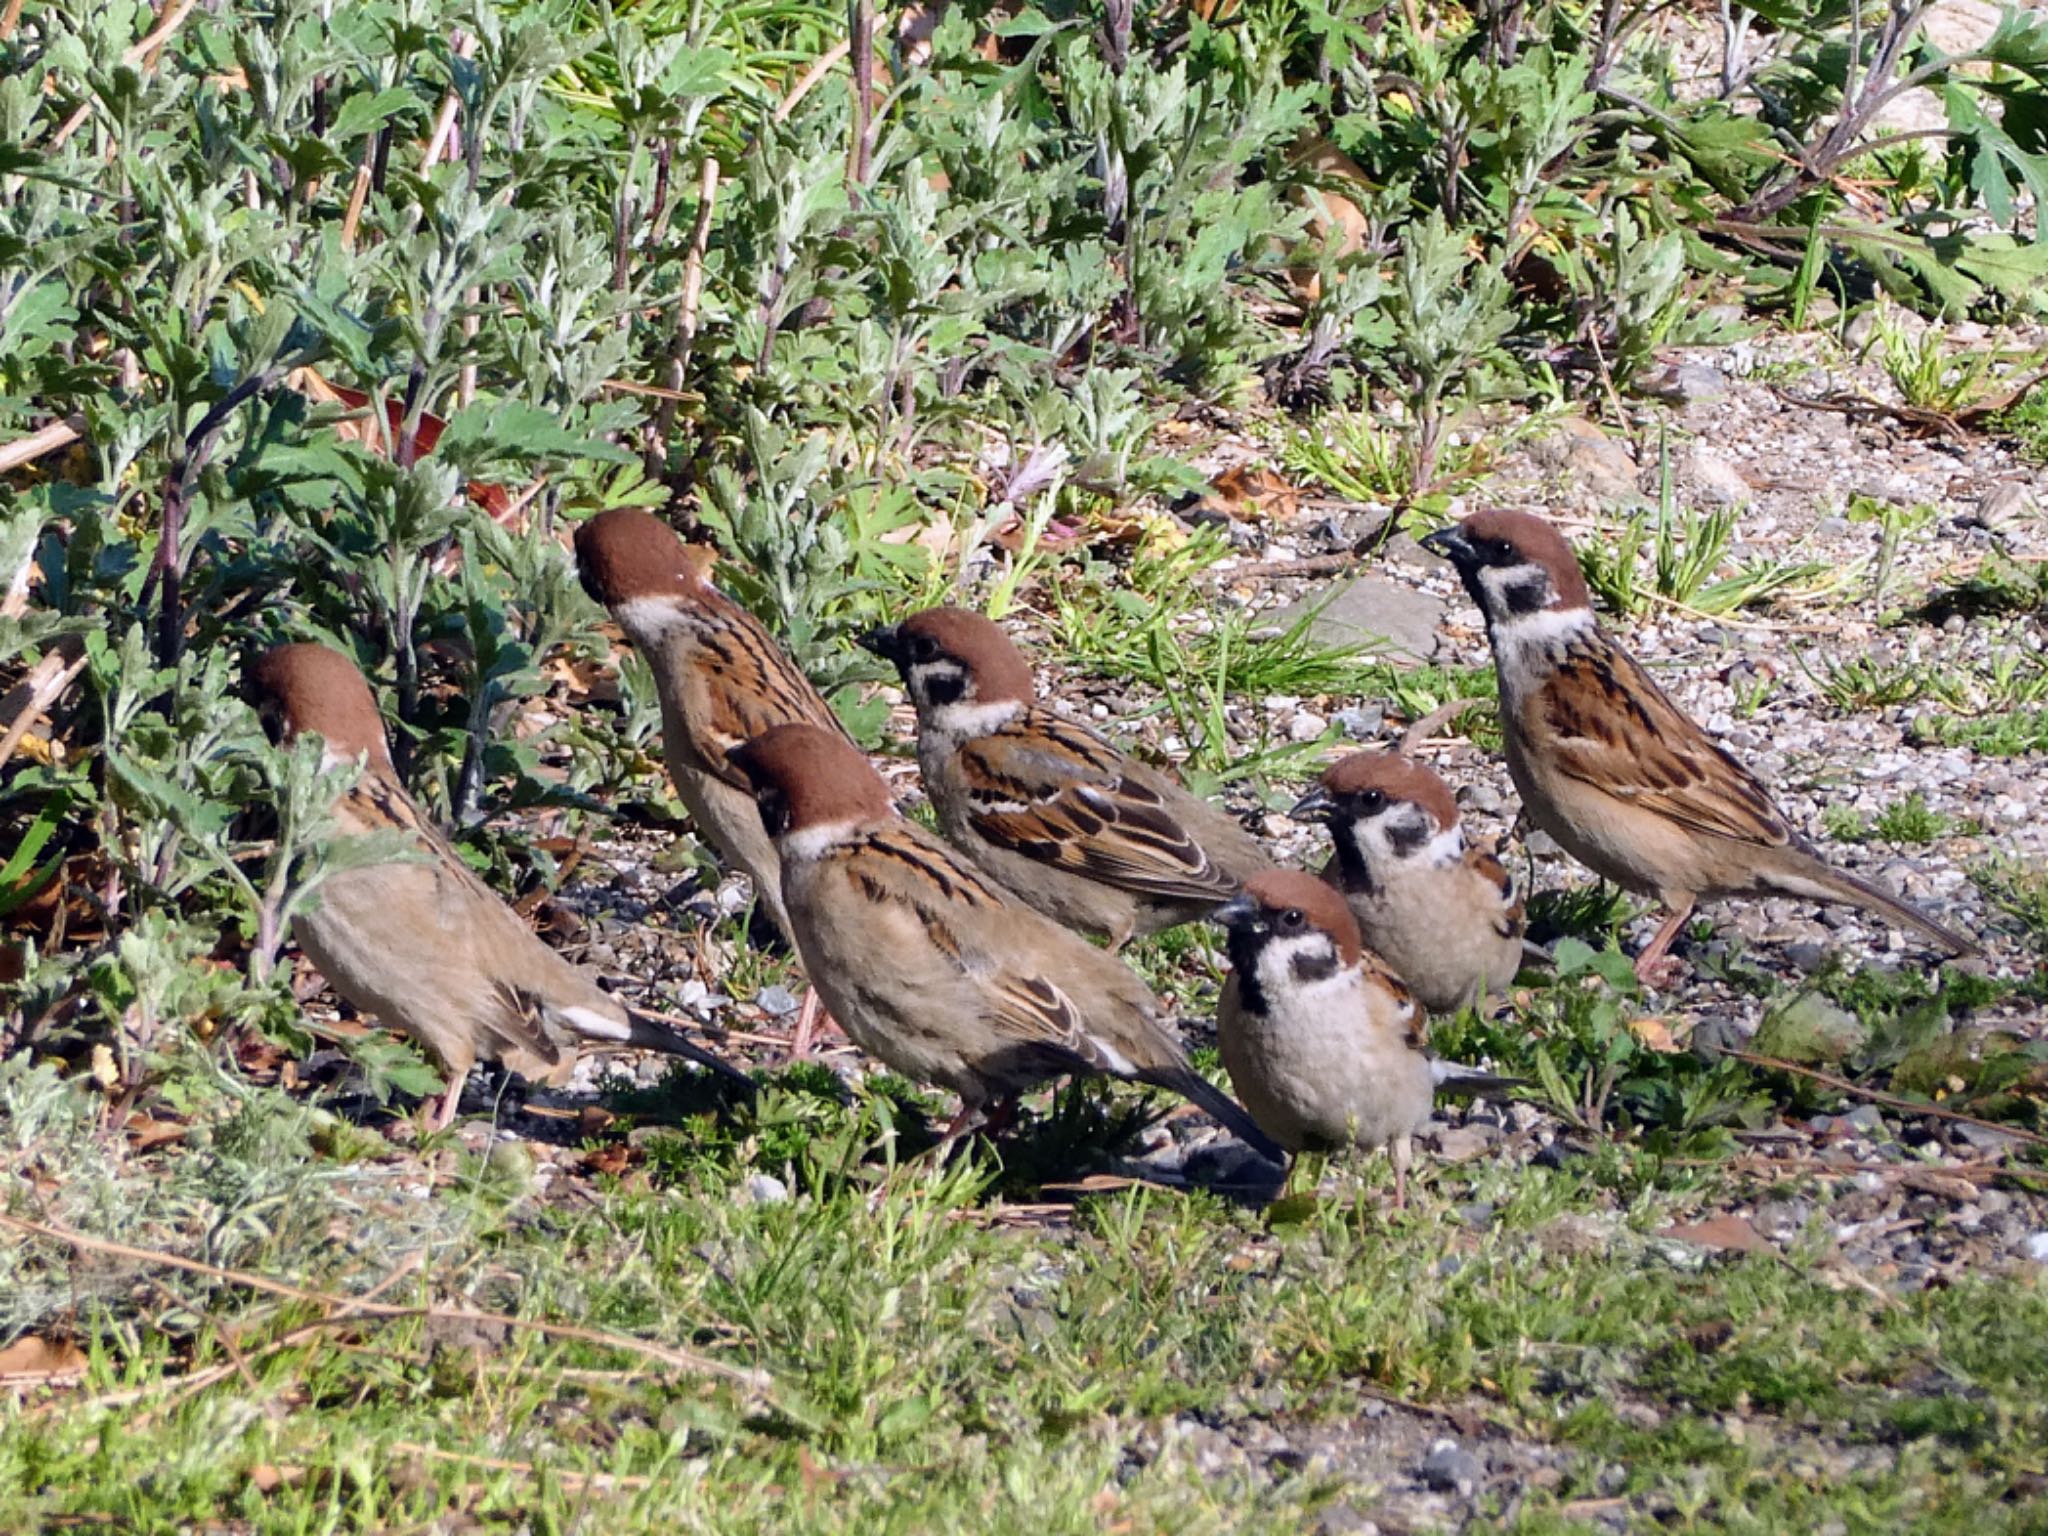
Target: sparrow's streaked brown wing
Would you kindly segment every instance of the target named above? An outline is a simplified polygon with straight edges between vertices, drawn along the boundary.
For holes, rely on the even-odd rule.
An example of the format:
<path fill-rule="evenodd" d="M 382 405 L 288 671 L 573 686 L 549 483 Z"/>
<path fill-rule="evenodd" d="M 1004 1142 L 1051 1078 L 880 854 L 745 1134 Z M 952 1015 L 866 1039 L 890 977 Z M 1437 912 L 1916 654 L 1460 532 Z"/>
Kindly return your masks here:
<path fill-rule="evenodd" d="M 361 835 L 381 831 L 405 832 L 430 857 L 423 862 L 380 866 L 386 881 L 422 887 L 417 905 L 437 920 L 430 930 L 407 928 L 392 915 L 411 906 L 391 887 L 389 906 L 355 911 L 353 920 L 367 932 L 383 934 L 386 960 L 405 973 L 445 979 L 472 969 L 487 984 L 455 995 L 453 1004 L 496 1044 L 485 1053 L 525 1052 L 551 1067 L 561 1062 L 564 1046 L 561 1029 L 550 1026 L 548 1011 L 526 985 L 527 974 L 543 967 L 573 972 L 471 868 L 398 783 L 383 772 L 371 768 L 337 803 L 337 816 L 345 830 Z M 361 902 L 369 887 L 357 882 L 345 891 L 330 888 L 325 900 Z"/>
<path fill-rule="evenodd" d="M 753 616 L 729 601 L 719 600 L 714 622 L 699 626 L 683 680 L 684 710 L 697 738 L 691 744 L 707 769 L 738 789 L 748 789 L 748 779 L 728 760 L 728 751 L 782 724 L 811 724 L 845 738 L 845 729 L 823 696 Z"/>
<path fill-rule="evenodd" d="M 952 851 L 905 822 L 874 827 L 836 857 L 855 888 L 871 906 L 878 950 L 884 954 L 928 949 L 977 990 L 983 1018 L 1016 1044 L 1051 1047 L 1094 1065 L 1103 1065 L 1087 1043 L 1082 1018 L 1067 995 L 1043 977 L 1019 973 L 972 934 L 978 919 L 998 921 L 1015 906 Z"/>
<path fill-rule="evenodd" d="M 970 823 L 991 844 L 1089 879 L 1145 896 L 1179 900 L 1223 900 L 1235 891 L 1238 882 L 1215 865 L 1154 789 L 1140 781 L 1127 764 L 1101 742 L 1043 712 L 1033 711 L 1009 726 L 962 747 L 957 762 L 971 802 Z"/>
<path fill-rule="evenodd" d="M 1549 745 L 1549 755 L 1560 771 L 1597 789 L 1695 831 L 1766 847 L 1785 847 L 1796 838 L 1754 775 L 1710 739 L 1666 697 L 1632 657 L 1601 639 L 1574 649 L 1525 707 L 1525 729 Z"/>

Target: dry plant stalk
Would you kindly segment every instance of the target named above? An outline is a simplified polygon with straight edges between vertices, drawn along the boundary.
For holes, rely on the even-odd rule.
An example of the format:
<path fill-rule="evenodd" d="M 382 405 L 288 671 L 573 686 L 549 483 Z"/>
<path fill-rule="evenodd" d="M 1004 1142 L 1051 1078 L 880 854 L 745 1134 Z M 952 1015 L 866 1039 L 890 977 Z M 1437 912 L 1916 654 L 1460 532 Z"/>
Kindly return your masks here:
<path fill-rule="evenodd" d="M 766 1373 L 737 1367 L 664 1344 L 584 1326 L 550 1322 L 464 1307 L 404 1306 L 310 1290 L 247 1271 L 213 1265 L 174 1254 L 124 1244 L 0 1213 L 0 1227 L 62 1243 L 77 1250 L 190 1273 L 223 1283 L 362 1316 L 478 1323 L 621 1350 L 679 1370 L 726 1379 L 761 1391 L 770 1386 Z"/>

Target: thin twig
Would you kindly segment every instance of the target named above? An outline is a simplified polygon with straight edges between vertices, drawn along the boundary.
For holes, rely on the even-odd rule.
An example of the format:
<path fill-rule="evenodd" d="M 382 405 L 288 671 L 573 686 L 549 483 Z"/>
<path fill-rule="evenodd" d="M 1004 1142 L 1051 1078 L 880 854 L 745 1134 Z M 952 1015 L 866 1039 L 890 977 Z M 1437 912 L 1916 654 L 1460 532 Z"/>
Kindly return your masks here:
<path fill-rule="evenodd" d="M 84 417 L 74 415 L 0 447 L 0 473 L 11 471 L 48 453 L 70 445 L 83 435 Z"/>
<path fill-rule="evenodd" d="M 438 1461 L 475 1466 L 494 1471 L 511 1472 L 530 1477 L 538 1475 L 544 1470 L 532 1463 L 466 1453 L 451 1452 L 417 1442 L 395 1441 L 386 1446 L 388 1450 Z M 587 1474 L 565 1469 L 547 1468 L 546 1472 L 563 1483 L 569 1491 L 626 1489 L 641 1490 L 653 1486 L 653 1480 L 648 1476 L 629 1474 Z"/>
<path fill-rule="evenodd" d="M 664 1344 L 598 1329 L 467 1308 L 401 1306 L 310 1290 L 250 1272 L 213 1265 L 174 1254 L 127 1245 L 0 1213 L 0 1226 L 63 1243 L 75 1249 L 175 1269 L 284 1298 L 381 1318 L 419 1318 L 488 1324 L 625 1351 L 682 1370 L 725 1378 L 760 1390 L 770 1385 L 765 1373 L 737 1367 Z"/>
<path fill-rule="evenodd" d="M 775 109 L 771 120 L 777 124 L 785 122 L 800 103 L 831 69 L 848 56 L 851 50 L 850 39 L 836 43 L 817 59 L 798 79 Z"/>
<path fill-rule="evenodd" d="M 123 52 L 123 63 L 131 67 L 141 66 L 151 70 L 155 68 L 163 46 L 178 30 L 196 7 L 196 0 L 176 0 L 163 14 L 157 25 L 142 39 Z"/>
<path fill-rule="evenodd" d="M 358 166 L 351 193 L 339 231 L 340 244 L 344 251 L 352 250 L 357 230 L 373 180 L 372 165 L 376 153 L 377 135 L 372 134 L 366 144 L 363 156 Z"/>
<path fill-rule="evenodd" d="M 1451 699 L 1409 726 L 1402 736 L 1396 750 L 1403 756 L 1412 756 L 1416 749 L 1435 731 L 1482 701 L 1476 695 Z"/>
<path fill-rule="evenodd" d="M 444 154 L 452 161 L 459 152 L 459 144 L 452 144 L 456 117 L 460 104 L 459 93 L 451 86 L 441 104 L 422 162 L 422 170 L 431 169 Z M 472 55 L 475 45 L 474 39 L 466 33 L 456 33 L 453 51 L 456 58 L 467 59 Z"/>
<path fill-rule="evenodd" d="M 87 660 L 81 635 L 71 634 L 61 635 L 21 682 L 0 701 L 0 719 L 7 722 L 4 735 L 0 735 L 0 768 L 5 766 L 37 717 L 50 707 L 83 669 Z"/>
<path fill-rule="evenodd" d="M 1911 1099 L 1866 1087 L 1846 1078 L 1779 1058 L 1741 1050 L 1728 1050 L 1724 1054 L 1747 1063 L 1800 1076 L 1874 1103 L 1914 1114 L 1923 1114 L 1950 1121 L 1974 1125 L 2031 1144 L 2048 1146 L 2048 1137 L 2008 1124 L 1972 1115 L 1929 1102 Z"/>

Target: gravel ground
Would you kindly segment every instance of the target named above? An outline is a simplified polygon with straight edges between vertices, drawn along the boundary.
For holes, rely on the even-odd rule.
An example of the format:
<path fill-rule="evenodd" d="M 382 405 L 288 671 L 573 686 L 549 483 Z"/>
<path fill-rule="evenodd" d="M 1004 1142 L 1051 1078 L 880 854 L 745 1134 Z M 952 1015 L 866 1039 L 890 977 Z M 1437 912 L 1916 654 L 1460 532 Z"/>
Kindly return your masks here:
<path fill-rule="evenodd" d="M 1969 877 L 1993 854 L 2038 865 L 2048 851 L 2048 777 L 2038 756 L 1998 758 L 1924 742 L 1912 729 L 1926 702 L 1845 712 L 1822 692 L 1827 668 L 1855 658 L 1926 661 L 1950 675 L 1975 675 L 2001 652 L 2042 668 L 2043 614 L 1989 621 L 1899 619 L 1999 549 L 2020 561 L 2048 557 L 2048 477 L 1995 440 L 1918 437 L 1876 413 L 1863 420 L 1786 401 L 1849 389 L 1887 398 L 1881 371 L 1808 336 L 1673 356 L 1664 399 L 1640 407 L 1630 441 L 1575 421 L 1533 437 L 1452 510 L 1506 502 L 1545 510 L 1580 540 L 1611 537 L 1628 505 L 1654 505 L 1665 443 L 1682 503 L 1740 509 L 1733 558 L 1808 559 L 1851 574 L 1825 599 L 1711 621 L 1671 610 L 1616 627 L 1674 697 L 1772 785 L 1789 816 L 1847 867 L 1896 889 L 1987 941 L 1993 973 L 2020 977 L 2039 963 Z M 1692 1225 L 1649 1237 L 1627 1230 L 1620 1210 L 1561 1216 L 1539 1239 L 1581 1252 L 1631 1245 L 1641 1262 L 1697 1266 L 1728 1250 L 1815 1253 L 1845 1284 L 1884 1292 L 1947 1284 L 1968 1273 L 2033 1272 L 2048 1260 L 2048 1204 L 2004 1173 L 2017 1141 L 1997 1130 L 1865 1106 L 1745 1132 L 1732 1186 L 1755 1192 Z M 1322 1518 L 1326 1533 L 1457 1529 L 1558 1480 L 1561 1452 L 1492 1427 L 1480 1412 L 1436 1414 L 1365 1400 L 1302 1424 L 1270 1411 L 1250 1391 L 1238 1413 L 1105 1426 L 1127 1442 L 1129 1466 L 1185 1460 L 1209 1476 L 1266 1484 L 1313 1477 L 1349 1490 Z M 547 910 L 558 940 L 657 1005 L 735 1032 L 734 1053 L 764 1064 L 779 1060 L 800 997 L 706 929 L 746 905 L 744 883 L 706 881 L 685 841 L 619 828 Z M 1446 567 L 1400 537 L 1352 571 L 1291 576 L 1290 564 L 1343 552 L 1377 531 L 1388 509 L 1304 496 L 1290 518 L 1233 522 L 1236 557 L 1214 570 L 1215 600 L 1279 614 L 1359 580 L 1328 618 L 1391 632 L 1398 648 L 1442 665 L 1482 666 L 1488 659 L 1478 617 Z M 1836 952 L 1907 968 L 1931 963 L 1918 942 L 1852 912 L 1777 900 L 1711 907 L 1714 938 L 1680 950 L 1704 970 L 1738 942 L 1748 962 L 1792 983 Z M 1509 840 L 1512 867 L 1537 891 L 1587 880 L 1545 837 L 1514 838 L 1515 796 L 1500 759 L 1457 736 L 1424 744 L 1480 834 Z M 531 1141 L 538 1182 L 574 1199 L 587 1192 L 590 1156 L 577 1148 L 601 1072 L 658 1078 L 664 1064 L 589 1061 L 571 1087 L 464 1133 Z M 1430 1150 L 1439 1163 L 1566 1163 L 1590 1150 L 1533 1104 L 1446 1104 Z M 1272 1174 L 1199 1120 L 1174 1116 L 1111 1171 L 1169 1184 Z M 1356 745 L 1389 746 L 1410 723 L 1380 699 L 1240 700 L 1237 726 L 1314 741 L 1333 721 Z M 1766 1001 L 1696 973 L 1659 1001 L 1674 1033 L 1741 1041 L 1756 1029 Z M 1829 839 L 1822 813 L 1841 804 L 1867 818 L 1915 792 L 1955 830 L 1914 848 Z M 1061 706 L 1093 721 L 1147 719 L 1142 693 L 1053 668 L 1041 674 Z M 1237 793 L 1241 808 L 1287 863 L 1320 864 L 1326 838 Z M 1911 513 L 1881 594 L 1874 586 L 1879 524 L 1844 515 L 1857 497 Z M 1972 1022 L 2040 1037 L 2038 1009 L 2020 1002 L 1983 1010 Z M 1242 437 L 1220 437 L 1197 461 L 1211 473 L 1258 454 Z M 834 1038 L 819 1059 L 851 1078 L 861 1059 Z M 1167 759 L 1180 747 L 1151 715 L 1138 735 Z M 1625 1500 L 1579 1500 L 1586 1519 L 1622 1518 Z M 1880 1452 L 1817 1444 L 1815 1463 Z M 777 1178 L 758 1176 L 750 1198 L 788 1198 Z M 1456 1218 L 1484 1233 L 1492 1207 L 1473 1204 Z M 2021 347 L 2041 338 L 1975 337 L 1959 326 L 1952 337 Z M 1656 922 L 1646 911 L 1630 932 L 1639 944 Z M 1768 684 L 1762 704 L 1745 713 L 1742 696 Z M 915 779 L 901 762 L 891 767 L 907 795 Z M 908 716 L 899 706 L 891 732 L 907 738 Z"/>

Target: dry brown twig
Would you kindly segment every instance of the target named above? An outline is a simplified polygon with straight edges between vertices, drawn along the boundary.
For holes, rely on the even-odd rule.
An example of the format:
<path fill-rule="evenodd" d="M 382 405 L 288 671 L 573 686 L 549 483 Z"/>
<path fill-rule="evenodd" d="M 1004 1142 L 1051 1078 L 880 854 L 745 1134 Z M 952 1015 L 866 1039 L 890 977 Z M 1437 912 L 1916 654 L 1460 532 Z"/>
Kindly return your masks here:
<path fill-rule="evenodd" d="M 78 440 L 84 432 L 83 417 L 74 415 L 60 422 L 55 422 L 0 448 L 0 473 L 11 471 Z"/>
<path fill-rule="evenodd" d="M 1396 750 L 1403 756 L 1413 756 L 1417 748 L 1438 730 L 1481 701 L 1476 697 L 1469 696 L 1451 699 L 1409 726 L 1402 736 Z"/>
<path fill-rule="evenodd" d="M 1725 1054 L 1747 1063 L 1793 1074 L 1877 1104 L 1915 1114 L 1921 1114 L 1991 1130 L 2029 1144 L 2048 1146 L 2048 1137 L 2009 1124 L 1972 1115 L 1929 1102 L 1915 1100 L 1869 1088 L 1843 1077 L 1780 1058 L 1742 1050 L 1729 1050 Z"/>
<path fill-rule="evenodd" d="M 4 734 L 0 734 L 0 768 L 5 766 L 36 719 L 54 703 L 87 664 L 82 636 L 73 634 L 57 636 L 44 656 L 4 698 L 0 698 L 0 721 L 5 723 Z M 0 613 L 6 613 L 6 605 L 0 603 Z"/>
<path fill-rule="evenodd" d="M 543 1469 L 530 1462 L 450 1451 L 412 1441 L 393 1441 L 386 1447 L 391 1452 L 413 1455 L 430 1460 L 478 1467 L 492 1471 L 509 1472 L 528 1477 L 537 1475 L 544 1470 L 572 1492 L 580 1492 L 586 1489 L 601 1491 L 620 1489 L 641 1490 L 651 1487 L 653 1480 L 644 1475 L 585 1473 L 556 1468 Z"/>

